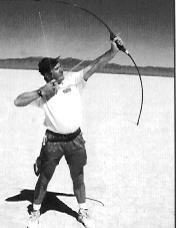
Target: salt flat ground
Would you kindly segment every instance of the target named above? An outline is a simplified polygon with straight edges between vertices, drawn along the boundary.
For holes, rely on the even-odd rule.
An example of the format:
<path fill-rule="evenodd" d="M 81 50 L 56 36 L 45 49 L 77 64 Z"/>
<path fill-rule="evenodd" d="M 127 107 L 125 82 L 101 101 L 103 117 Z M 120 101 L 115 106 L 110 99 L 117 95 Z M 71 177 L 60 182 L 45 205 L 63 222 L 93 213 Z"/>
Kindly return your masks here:
<path fill-rule="evenodd" d="M 88 157 L 88 163 L 85 169 L 85 177 L 87 192 L 87 202 L 90 212 L 96 223 L 96 228 L 170 228 L 174 227 L 174 91 L 174 82 L 173 78 L 151 77 L 143 77 L 144 93 L 144 104 L 139 126 L 137 128 L 136 123 L 140 106 L 141 96 L 140 84 L 137 76 L 129 75 L 109 75 L 95 74 L 88 82 L 82 94 L 84 117 L 82 127 L 86 141 Z M 26 227 L 28 215 L 28 207 L 32 199 L 34 187 L 37 179 L 33 172 L 32 166 L 39 152 L 44 131 L 43 124 L 43 112 L 38 108 L 31 106 L 18 108 L 13 105 L 14 98 L 21 92 L 38 88 L 44 83 L 42 79 L 36 71 L 16 70 L 6 70 L 0 69 L 0 121 L 1 125 L 0 132 L 0 148 L 1 152 L 0 167 L 0 228 L 19 228 Z M 70 228 L 82 227 L 73 216 L 78 207 L 75 198 L 71 196 L 72 192 L 72 184 L 66 162 L 62 159 L 48 187 L 49 194 L 41 220 L 41 228 L 57 227 Z"/>

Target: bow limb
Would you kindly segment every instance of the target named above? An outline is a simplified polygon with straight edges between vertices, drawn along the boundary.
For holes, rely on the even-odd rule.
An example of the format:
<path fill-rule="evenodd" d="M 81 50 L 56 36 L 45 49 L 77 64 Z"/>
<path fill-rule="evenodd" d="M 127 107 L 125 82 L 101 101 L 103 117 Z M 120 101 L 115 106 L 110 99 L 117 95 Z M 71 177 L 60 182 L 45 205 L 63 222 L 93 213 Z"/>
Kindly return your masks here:
<path fill-rule="evenodd" d="M 143 104 L 144 99 L 143 86 L 141 75 L 137 66 L 134 60 L 130 54 L 128 52 L 128 55 L 131 59 L 135 66 L 138 73 L 139 78 L 141 86 L 141 102 L 140 109 L 137 122 L 136 124 L 139 125 L 139 121 L 141 116 Z"/>

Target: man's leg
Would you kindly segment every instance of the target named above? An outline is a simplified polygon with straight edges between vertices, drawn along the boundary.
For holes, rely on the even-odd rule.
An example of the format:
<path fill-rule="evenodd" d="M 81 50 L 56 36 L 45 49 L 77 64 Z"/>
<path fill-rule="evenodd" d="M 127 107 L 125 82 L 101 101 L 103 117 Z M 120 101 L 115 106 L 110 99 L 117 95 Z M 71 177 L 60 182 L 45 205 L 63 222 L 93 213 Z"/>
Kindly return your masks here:
<path fill-rule="evenodd" d="M 86 200 L 86 196 L 84 180 L 84 171 L 82 166 L 80 169 L 77 169 L 76 167 L 69 165 L 71 177 L 73 182 L 73 187 L 74 193 L 76 197 L 78 203 L 80 204 L 84 204 Z"/>
<path fill-rule="evenodd" d="M 37 182 L 36 185 L 35 189 L 34 198 L 33 207 L 36 207 L 33 209 L 40 207 L 40 206 L 42 203 L 46 193 L 48 184 L 52 177 L 55 170 L 57 164 L 53 161 L 51 162 L 49 162 L 42 170 L 39 177 Z M 38 205 L 40 205 L 39 206 L 35 206 Z"/>
<path fill-rule="evenodd" d="M 84 225 L 84 227 L 89 228 L 93 228 L 95 227 L 94 222 L 89 215 L 88 210 L 86 203 L 86 196 L 84 178 L 84 172 L 83 167 L 79 169 L 76 168 L 78 167 L 74 167 L 69 165 L 71 177 L 73 182 L 73 187 L 74 193 L 76 197 L 78 204 L 79 204 L 78 221 Z"/>
<path fill-rule="evenodd" d="M 79 134 L 74 140 L 69 143 L 66 144 L 65 152 L 66 150 L 65 157 L 67 162 L 69 166 L 71 176 L 73 184 L 73 188 L 78 204 L 79 204 L 78 221 L 84 225 L 84 227 L 89 228 L 94 228 L 94 225 L 92 220 L 89 216 L 88 209 L 86 203 L 86 195 L 84 179 L 84 166 L 86 165 L 87 159 L 86 151 L 85 146 L 85 142 L 82 136 L 82 134 Z"/>
<path fill-rule="evenodd" d="M 37 226 L 35 225 L 39 223 L 40 211 L 41 205 L 45 196 L 47 188 L 49 182 L 52 177 L 56 167 L 56 163 L 52 161 L 53 162 L 50 162 L 41 170 L 40 175 L 37 182 L 35 189 L 33 206 L 33 210 L 30 215 L 29 222 L 27 228 L 33 228 Z"/>
<path fill-rule="evenodd" d="M 40 165 L 39 169 L 40 175 L 36 184 L 34 196 L 33 209 L 35 210 L 39 210 L 42 202 L 45 196 L 48 184 L 52 177 L 54 173 L 56 167 L 59 163 L 59 162 L 62 157 L 64 152 L 60 142 L 58 143 L 51 142 L 47 140 L 46 139 L 45 144 L 42 145 L 42 146 L 39 158 L 40 160 Z"/>
<path fill-rule="evenodd" d="M 85 142 L 82 136 L 82 133 L 81 133 L 72 141 L 66 144 L 65 151 L 65 157 L 67 162 L 69 166 L 71 176 L 73 183 L 73 187 L 74 193 L 78 202 L 81 207 L 83 203 L 84 204 L 85 204 L 86 196 L 84 180 L 84 166 L 86 165 L 87 159 L 85 144 Z"/>

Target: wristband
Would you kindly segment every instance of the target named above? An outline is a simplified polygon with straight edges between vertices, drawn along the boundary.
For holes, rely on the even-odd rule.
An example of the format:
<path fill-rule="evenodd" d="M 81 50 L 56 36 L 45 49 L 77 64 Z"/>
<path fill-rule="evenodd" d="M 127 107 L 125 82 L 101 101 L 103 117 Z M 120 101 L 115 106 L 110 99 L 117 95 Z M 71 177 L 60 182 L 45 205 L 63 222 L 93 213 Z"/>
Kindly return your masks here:
<path fill-rule="evenodd" d="M 43 97 L 42 92 L 40 89 L 36 92 L 38 93 L 39 97 Z"/>

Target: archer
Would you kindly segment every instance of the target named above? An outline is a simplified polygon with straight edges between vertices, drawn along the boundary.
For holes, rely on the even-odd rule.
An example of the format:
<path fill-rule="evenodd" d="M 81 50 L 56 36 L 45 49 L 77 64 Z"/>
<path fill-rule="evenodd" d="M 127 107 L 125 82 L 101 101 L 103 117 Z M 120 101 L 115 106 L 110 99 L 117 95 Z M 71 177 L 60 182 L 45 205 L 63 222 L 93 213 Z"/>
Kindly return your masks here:
<path fill-rule="evenodd" d="M 111 43 L 111 48 L 93 61 L 89 66 L 78 72 L 72 72 L 65 77 L 60 58 L 44 58 L 38 63 L 40 73 L 44 78 L 46 84 L 37 90 L 22 93 L 15 99 L 14 104 L 17 106 L 25 106 L 31 104 L 32 102 L 43 109 L 45 114 L 45 118 L 44 123 L 46 130 L 39 157 L 37 159 L 34 167 L 36 175 L 39 176 L 35 188 L 33 206 L 33 210 L 30 215 L 28 228 L 35 226 L 33 225 L 39 223 L 41 205 L 45 196 L 48 184 L 51 179 L 58 164 L 63 155 L 65 156 L 70 172 L 73 184 L 73 189 L 79 206 L 79 210 L 77 220 L 86 227 L 91 227 L 91 220 L 88 213 L 88 209 L 86 203 L 86 196 L 84 178 L 84 169 L 87 159 L 85 144 L 82 133 L 80 128 L 82 116 L 81 110 L 80 87 L 84 87 L 87 81 L 99 68 L 104 66 L 108 62 L 117 54 L 118 50 L 117 43 L 122 44 L 121 40 L 117 35 Z"/>

